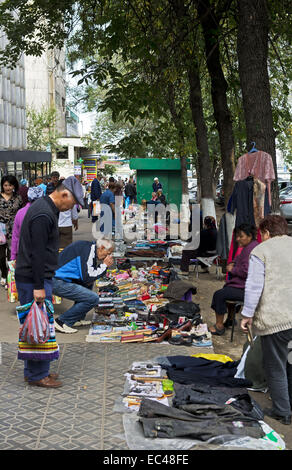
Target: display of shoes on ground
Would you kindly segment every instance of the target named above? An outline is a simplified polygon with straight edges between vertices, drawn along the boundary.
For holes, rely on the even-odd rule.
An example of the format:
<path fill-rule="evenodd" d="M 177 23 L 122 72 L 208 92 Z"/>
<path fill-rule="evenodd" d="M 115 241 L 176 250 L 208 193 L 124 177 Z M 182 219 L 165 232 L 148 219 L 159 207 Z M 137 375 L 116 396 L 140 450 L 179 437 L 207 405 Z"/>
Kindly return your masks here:
<path fill-rule="evenodd" d="M 129 259 L 120 259 L 116 266 L 128 268 L 109 270 L 105 278 L 96 282 L 99 296 L 99 304 L 96 308 L 86 340 L 90 342 L 119 342 L 123 343 L 134 342 L 148 342 L 161 343 L 167 341 L 171 344 L 189 346 L 201 348 L 212 348 L 211 335 L 200 314 L 200 307 L 192 302 L 192 294 L 196 294 L 196 287 L 191 283 L 176 279 L 172 281 L 172 270 L 156 263 L 149 267 L 137 268 L 129 263 Z M 168 297 L 178 289 L 178 299 L 183 299 L 176 302 L 176 296 Z M 150 244 L 146 243 L 147 247 L 160 246 L 162 244 Z"/>

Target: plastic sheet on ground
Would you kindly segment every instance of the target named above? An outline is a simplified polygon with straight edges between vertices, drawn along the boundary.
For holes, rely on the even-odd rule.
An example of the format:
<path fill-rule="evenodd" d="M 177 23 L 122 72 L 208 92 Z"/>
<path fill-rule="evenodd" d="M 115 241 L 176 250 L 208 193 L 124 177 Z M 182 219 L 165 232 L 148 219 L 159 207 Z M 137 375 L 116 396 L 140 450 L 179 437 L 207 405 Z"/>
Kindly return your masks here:
<path fill-rule="evenodd" d="M 190 439 L 168 439 L 156 438 L 152 439 L 144 437 L 143 426 L 140 424 L 138 414 L 134 412 L 130 414 L 126 412 L 123 416 L 123 423 L 125 434 L 127 444 L 130 450 L 188 450 L 192 449 L 219 450 L 233 450 L 237 449 L 244 450 L 285 450 L 285 443 L 278 433 L 275 432 L 267 423 L 260 421 L 261 426 L 266 434 L 266 436 L 260 439 L 256 439 L 248 437 L 237 438 L 233 435 L 221 436 L 217 436 L 206 442 Z"/>

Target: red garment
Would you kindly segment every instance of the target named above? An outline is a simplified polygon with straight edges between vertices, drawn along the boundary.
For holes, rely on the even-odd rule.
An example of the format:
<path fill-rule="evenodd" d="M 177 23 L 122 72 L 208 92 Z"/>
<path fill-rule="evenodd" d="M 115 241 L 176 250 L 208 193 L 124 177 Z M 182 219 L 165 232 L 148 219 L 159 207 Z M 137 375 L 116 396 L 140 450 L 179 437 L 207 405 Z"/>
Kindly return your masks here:
<path fill-rule="evenodd" d="M 234 181 L 238 181 L 246 179 L 249 176 L 254 176 L 264 183 L 267 183 L 268 193 L 270 206 L 271 204 L 271 181 L 275 180 L 275 173 L 272 159 L 271 155 L 265 152 L 261 151 L 251 153 L 247 153 L 241 156 L 238 160 L 234 175 Z"/>

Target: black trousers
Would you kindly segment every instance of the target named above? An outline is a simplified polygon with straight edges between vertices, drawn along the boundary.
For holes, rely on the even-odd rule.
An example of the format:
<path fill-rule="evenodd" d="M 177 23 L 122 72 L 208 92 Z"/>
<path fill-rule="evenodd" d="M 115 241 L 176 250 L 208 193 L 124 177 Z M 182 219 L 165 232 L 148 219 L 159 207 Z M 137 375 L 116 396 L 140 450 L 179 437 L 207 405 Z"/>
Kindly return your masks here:
<path fill-rule="evenodd" d="M 7 260 L 10 260 L 10 250 L 7 243 L 3 245 L 0 245 L 0 263 L 1 277 L 6 279 L 8 274 Z"/>
<path fill-rule="evenodd" d="M 227 313 L 227 309 L 226 300 L 233 300 L 244 301 L 244 289 L 237 288 L 228 286 L 229 285 L 225 285 L 223 288 L 215 292 L 213 296 L 211 307 L 218 315 L 223 315 Z"/>
<path fill-rule="evenodd" d="M 280 416 L 291 416 L 292 400 L 292 329 L 290 329 L 269 335 L 261 336 L 261 340 L 265 373 L 268 386 L 273 405 L 273 411 Z"/>
<path fill-rule="evenodd" d="M 182 255 L 180 267 L 181 271 L 186 272 L 190 271 L 189 270 L 190 259 L 195 259 L 200 256 L 206 256 L 205 254 L 200 252 L 199 249 L 195 249 L 197 250 L 184 250 L 182 251 Z M 199 262 L 199 265 L 203 267 L 204 267 L 204 264 Z"/>

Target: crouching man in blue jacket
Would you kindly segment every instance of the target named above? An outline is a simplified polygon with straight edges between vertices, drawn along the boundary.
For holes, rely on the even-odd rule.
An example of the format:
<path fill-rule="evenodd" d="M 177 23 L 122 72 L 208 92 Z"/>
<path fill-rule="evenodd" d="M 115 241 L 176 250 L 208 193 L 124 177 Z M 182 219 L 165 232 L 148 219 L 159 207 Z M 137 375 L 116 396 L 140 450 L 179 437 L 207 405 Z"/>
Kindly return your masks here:
<path fill-rule="evenodd" d="M 114 251 L 114 241 L 104 238 L 102 238 L 94 242 L 86 241 L 78 241 L 71 244 L 64 249 L 59 255 L 58 268 L 53 279 L 53 294 L 74 301 L 74 305 L 68 310 L 60 315 L 55 321 L 55 329 L 60 332 L 65 333 L 76 333 L 78 330 L 71 327 L 88 325 L 91 323 L 84 320 L 88 312 L 93 308 L 98 305 L 99 297 L 97 293 L 92 290 L 96 280 L 105 274 L 108 267 L 112 266 L 113 262 L 112 252 Z"/>

